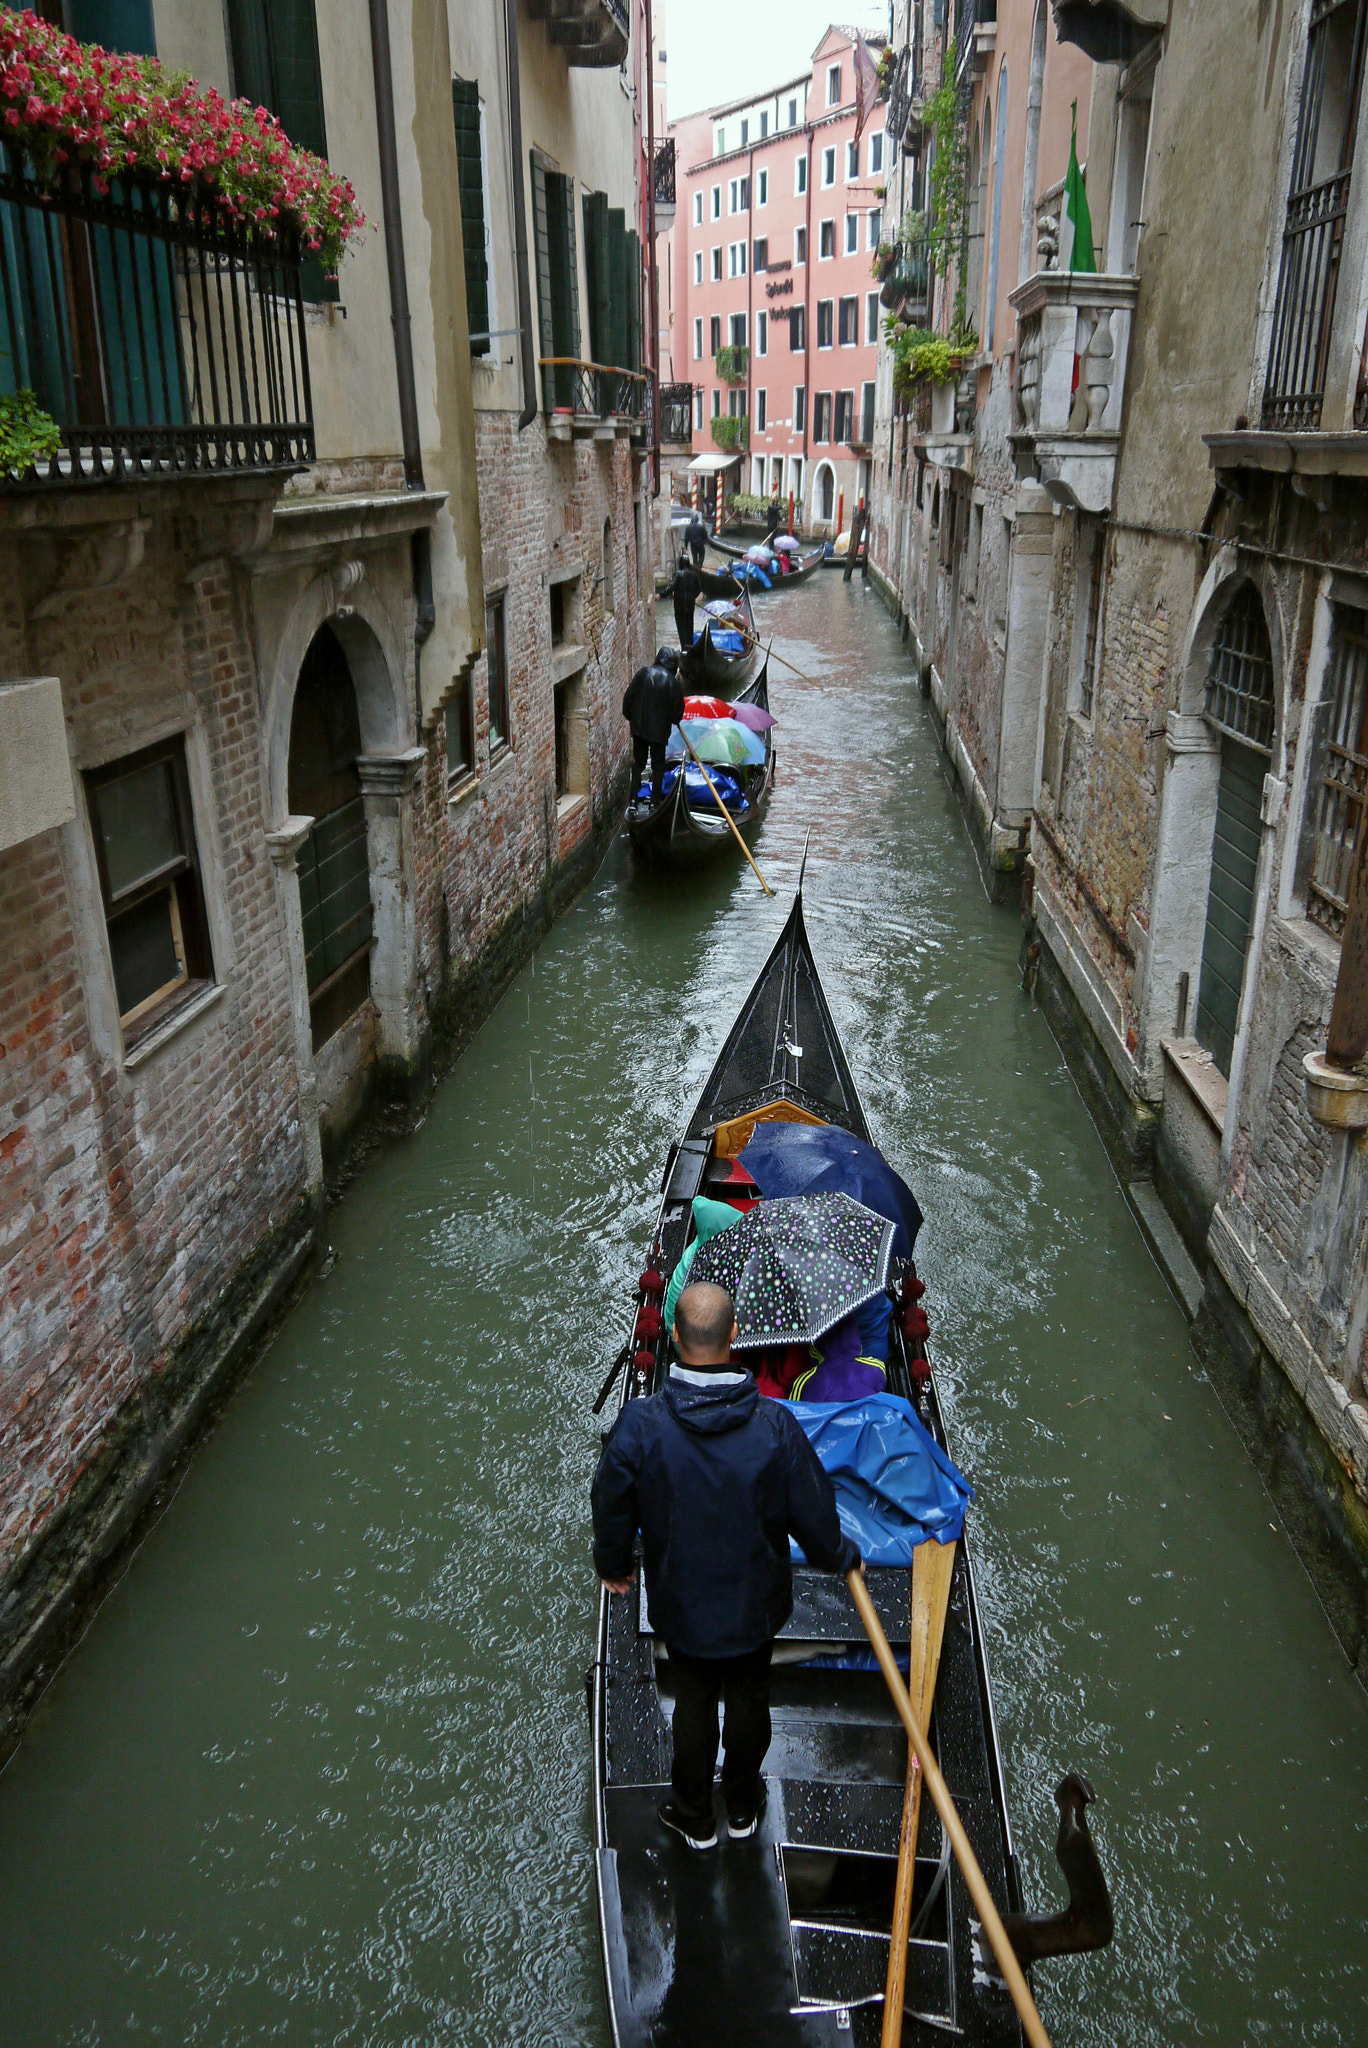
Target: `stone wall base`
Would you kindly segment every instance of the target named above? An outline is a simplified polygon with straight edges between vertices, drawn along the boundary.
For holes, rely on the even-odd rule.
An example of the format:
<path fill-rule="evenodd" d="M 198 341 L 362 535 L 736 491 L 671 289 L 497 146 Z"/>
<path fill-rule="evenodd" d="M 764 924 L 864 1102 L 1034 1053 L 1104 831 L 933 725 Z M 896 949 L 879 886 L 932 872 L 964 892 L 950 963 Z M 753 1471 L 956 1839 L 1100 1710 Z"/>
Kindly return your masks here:
<path fill-rule="evenodd" d="M 1124 1087 L 1056 958 L 1032 921 L 1028 919 L 1021 957 L 1024 980 L 1041 1007 L 1121 1179 L 1151 1178 L 1160 1116 L 1156 1108 L 1133 1099 Z"/>
<path fill-rule="evenodd" d="M 1208 1267 L 1204 1300 L 1193 1330 L 1194 1347 L 1251 1460 L 1265 1484 L 1330 1621 L 1361 1683 L 1368 1689 L 1368 1511 L 1279 1364 L 1263 1344 L 1214 1264 Z"/>
<path fill-rule="evenodd" d="M 262 1340 L 293 1290 L 316 1247 L 323 1207 L 320 1198 L 304 1196 L 262 1243 L 220 1298 L 186 1329 L 158 1370 L 143 1381 L 135 1398 L 122 1408 L 73 1488 L 0 1587 L 0 1765 L 13 1750 L 32 1707 L 126 1561 L 132 1544 L 163 1494 L 178 1465 L 195 1445 L 259 1352 Z"/>

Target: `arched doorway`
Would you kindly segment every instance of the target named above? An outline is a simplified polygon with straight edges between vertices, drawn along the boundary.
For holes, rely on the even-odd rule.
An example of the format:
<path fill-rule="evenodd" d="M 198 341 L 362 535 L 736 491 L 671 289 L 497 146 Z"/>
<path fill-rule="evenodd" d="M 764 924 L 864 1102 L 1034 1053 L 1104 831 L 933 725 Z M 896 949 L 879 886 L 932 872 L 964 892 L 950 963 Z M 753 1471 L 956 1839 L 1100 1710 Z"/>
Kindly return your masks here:
<path fill-rule="evenodd" d="M 294 696 L 289 744 L 288 799 L 291 814 L 311 816 L 313 823 L 297 857 L 312 1042 L 315 1052 L 369 999 L 373 921 L 365 809 L 357 763 L 362 745 L 356 692 L 345 652 L 331 627 L 323 625 L 312 640 L 301 667 Z"/>
<path fill-rule="evenodd" d="M 1205 692 L 1204 717 L 1219 737 L 1220 767 L 1195 1032 L 1222 1074 L 1229 1075 L 1254 912 L 1258 861 L 1262 838 L 1261 815 L 1263 780 L 1268 770 L 1274 737 L 1275 705 L 1271 648 L 1260 596 L 1252 584 L 1244 582 L 1222 615 L 1212 648 Z"/>
<path fill-rule="evenodd" d="M 817 478 L 817 517 L 824 522 L 830 522 L 834 518 L 835 506 L 835 471 L 829 463 L 822 463 L 819 468 Z"/>

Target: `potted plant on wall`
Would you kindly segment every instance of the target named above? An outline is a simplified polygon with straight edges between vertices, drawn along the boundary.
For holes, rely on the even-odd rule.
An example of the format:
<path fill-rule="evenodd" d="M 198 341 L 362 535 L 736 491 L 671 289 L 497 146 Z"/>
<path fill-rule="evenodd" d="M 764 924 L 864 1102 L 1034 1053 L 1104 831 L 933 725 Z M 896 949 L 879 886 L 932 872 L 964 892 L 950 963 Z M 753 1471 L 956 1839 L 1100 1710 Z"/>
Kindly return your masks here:
<path fill-rule="evenodd" d="M 749 359 L 749 349 L 743 345 L 731 344 L 720 348 L 715 355 L 715 370 L 720 381 L 733 385 L 743 382 L 747 374 Z"/>

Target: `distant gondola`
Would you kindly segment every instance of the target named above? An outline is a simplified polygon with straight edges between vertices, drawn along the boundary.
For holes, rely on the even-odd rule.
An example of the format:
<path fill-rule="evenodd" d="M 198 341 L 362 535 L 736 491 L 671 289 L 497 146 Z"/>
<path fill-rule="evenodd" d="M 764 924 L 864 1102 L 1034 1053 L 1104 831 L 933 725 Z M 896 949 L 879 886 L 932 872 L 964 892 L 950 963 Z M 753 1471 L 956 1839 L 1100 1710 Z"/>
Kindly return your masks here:
<path fill-rule="evenodd" d="M 628 1598 L 601 1595 L 590 1691 L 597 1888 L 611 2036 L 618 2048 L 835 2048 L 878 2044 L 908 1748 L 881 1676 L 865 1667 L 863 1632 L 844 1582 L 796 1566 L 794 1612 L 776 1648 L 766 1808 L 757 1837 L 698 1854 L 664 1833 L 656 1814 L 670 1777 L 672 1680 L 664 1645 L 653 1635 L 639 1576 Z M 870 1143 L 866 1121 L 805 934 L 800 895 L 666 1164 L 653 1265 L 668 1278 L 690 1235 L 692 1197 L 709 1189 L 758 1119 L 834 1124 Z M 1110 1904 L 1082 1814 L 1090 1790 L 1072 1775 L 1055 1794 L 1065 1818 L 1058 1851 L 1071 1885 L 1071 1911 L 1043 1919 L 1023 1915 L 968 1541 L 955 1552 L 930 1735 L 993 1896 L 1009 1914 L 1010 1939 L 1023 1961 L 1097 1946 L 1110 1936 Z M 1022 2026 L 993 1967 L 981 1959 L 970 1898 L 933 1806 L 921 1803 L 901 2042 L 927 2048 L 952 2036 L 977 2048 L 1021 2048 Z M 655 1391 L 668 1369 L 667 1338 L 633 1338 L 620 1358 L 622 1403 Z M 909 1646 L 909 1571 L 868 1568 L 866 1582 L 894 1646 Z M 911 1356 L 895 1317 L 889 1391 L 918 1400 L 929 1428 L 944 1445 L 943 1415 L 934 1382 L 911 1372 Z"/>
<path fill-rule="evenodd" d="M 672 789 L 656 805 L 632 803 L 627 812 L 627 828 L 634 848 L 650 861 L 672 867 L 694 867 L 737 845 L 725 819 L 713 808 L 701 810 L 688 805 L 686 779 L 682 766 Z M 732 814 L 738 831 L 748 844 L 756 837 L 772 791 L 774 768 L 773 729 L 765 731 L 765 762 L 745 773 L 748 807 L 744 813 Z M 736 699 L 768 710 L 768 662 L 759 675 Z M 708 767 L 714 778 L 718 771 Z"/>
<path fill-rule="evenodd" d="M 714 642 L 714 620 L 706 612 L 692 648 L 683 655 L 682 671 L 686 684 L 705 688 L 713 694 L 726 698 L 734 697 L 755 675 L 764 655 L 757 635 L 748 589 L 742 584 L 738 596 L 729 600 L 742 615 L 745 621 L 743 646 L 737 654 L 729 652 Z"/>

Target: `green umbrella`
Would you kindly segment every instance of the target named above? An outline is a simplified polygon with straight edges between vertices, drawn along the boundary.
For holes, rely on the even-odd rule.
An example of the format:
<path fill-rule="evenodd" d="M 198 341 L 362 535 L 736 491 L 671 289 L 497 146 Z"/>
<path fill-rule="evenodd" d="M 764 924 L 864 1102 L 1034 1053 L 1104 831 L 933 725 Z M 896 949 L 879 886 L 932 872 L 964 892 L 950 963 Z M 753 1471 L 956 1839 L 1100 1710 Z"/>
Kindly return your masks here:
<path fill-rule="evenodd" d="M 764 765 L 765 747 L 763 738 L 732 718 L 684 719 L 682 726 L 675 729 L 687 738 L 697 758 L 703 763 L 727 767 Z M 674 759 L 684 752 L 683 746 L 672 737 L 669 752 Z"/>

